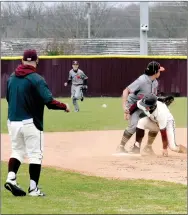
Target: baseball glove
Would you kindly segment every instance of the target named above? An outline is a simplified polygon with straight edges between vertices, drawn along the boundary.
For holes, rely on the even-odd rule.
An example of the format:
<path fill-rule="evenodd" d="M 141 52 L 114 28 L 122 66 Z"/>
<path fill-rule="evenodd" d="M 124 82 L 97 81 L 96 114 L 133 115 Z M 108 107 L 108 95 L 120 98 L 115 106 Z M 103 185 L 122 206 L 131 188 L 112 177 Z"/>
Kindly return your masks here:
<path fill-rule="evenodd" d="M 174 100 L 174 97 L 172 96 L 167 96 L 165 97 L 158 97 L 158 101 L 165 103 L 168 107 Z"/>
<path fill-rule="evenodd" d="M 88 86 L 87 85 L 83 85 L 82 88 L 82 90 L 86 91 L 88 88 Z"/>

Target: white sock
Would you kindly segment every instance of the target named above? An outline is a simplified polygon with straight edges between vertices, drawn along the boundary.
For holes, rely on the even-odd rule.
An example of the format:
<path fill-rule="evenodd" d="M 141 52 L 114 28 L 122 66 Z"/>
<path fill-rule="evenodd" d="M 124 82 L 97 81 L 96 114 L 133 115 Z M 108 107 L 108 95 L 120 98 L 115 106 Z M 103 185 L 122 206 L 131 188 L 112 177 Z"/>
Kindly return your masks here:
<path fill-rule="evenodd" d="M 140 144 L 137 142 L 135 142 L 135 145 L 139 148 L 140 148 Z"/>
<path fill-rule="evenodd" d="M 16 174 L 13 172 L 9 172 L 7 178 L 7 179 L 11 180 L 15 180 L 16 178 Z"/>
<path fill-rule="evenodd" d="M 34 190 L 36 187 L 36 182 L 34 180 L 30 180 L 30 190 Z"/>

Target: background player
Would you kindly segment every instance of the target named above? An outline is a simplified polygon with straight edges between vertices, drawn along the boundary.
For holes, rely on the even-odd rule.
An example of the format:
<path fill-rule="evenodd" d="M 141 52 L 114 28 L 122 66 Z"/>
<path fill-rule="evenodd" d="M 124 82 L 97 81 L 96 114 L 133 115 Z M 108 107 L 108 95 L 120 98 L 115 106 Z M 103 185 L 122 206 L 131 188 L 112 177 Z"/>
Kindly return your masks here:
<path fill-rule="evenodd" d="M 84 100 L 84 96 L 83 91 L 87 90 L 87 82 L 88 78 L 83 71 L 78 68 L 79 66 L 79 65 L 78 61 L 73 61 L 72 65 L 73 69 L 70 70 L 69 73 L 68 81 L 64 83 L 64 86 L 66 86 L 71 83 L 72 83 L 71 90 L 71 96 L 73 103 L 75 111 L 76 112 L 80 111 L 79 110 L 79 108 L 77 100 L 81 100 L 82 101 Z"/>
<path fill-rule="evenodd" d="M 8 164 L 8 174 L 6 182 L 4 186 L 8 190 L 15 196 L 25 196 L 26 192 L 20 188 L 17 184 L 16 178 L 18 170 L 26 155 L 29 157 L 29 165 L 30 185 L 28 190 L 29 196 L 45 196 L 38 187 L 43 156 L 43 122 L 44 106 L 46 105 L 49 109 L 69 111 L 68 105 L 59 102 L 54 99 L 43 77 L 36 73 L 36 68 L 38 64 L 38 57 L 35 50 L 26 50 L 23 57 L 22 64 L 17 67 L 15 72 L 10 76 L 7 82 L 7 91 L 6 97 L 8 104 L 8 129 L 11 141 L 12 152 Z"/>
<path fill-rule="evenodd" d="M 138 108 L 142 110 L 145 114 L 146 116 L 139 120 L 137 125 L 136 132 L 136 140 L 135 147 L 139 153 L 141 145 L 143 137 L 144 137 L 145 131 L 147 129 L 152 132 L 156 132 L 160 131 L 162 139 L 163 147 L 163 156 L 168 156 L 168 154 L 167 147 L 168 147 L 173 151 L 177 152 L 178 153 L 185 153 L 187 152 L 187 148 L 182 145 L 178 145 L 176 144 L 175 133 L 175 121 L 173 116 L 170 112 L 166 104 L 158 100 L 157 96 L 153 94 L 149 94 L 149 95 L 144 96 L 142 100 L 138 101 L 137 104 Z M 149 145 L 150 148 L 153 145 Z"/>
<path fill-rule="evenodd" d="M 128 152 L 124 149 L 126 144 L 135 132 L 136 131 L 136 127 L 141 114 L 142 114 L 142 110 L 138 109 L 135 109 L 136 103 L 139 100 L 145 95 L 149 93 L 153 93 L 157 95 L 158 91 L 158 81 L 155 79 L 159 78 L 161 72 L 165 70 L 163 67 L 161 67 L 159 63 L 155 61 L 151 61 L 153 62 L 150 62 L 145 70 L 144 74 L 142 75 L 138 78 L 123 91 L 122 104 L 124 112 L 124 116 L 125 120 L 129 120 L 128 125 L 123 134 L 123 136 L 120 144 L 117 148 L 117 152 L 120 153 L 126 153 Z M 148 135 L 148 144 L 154 143 L 153 142 L 156 137 L 158 132 L 153 131 L 155 132 L 149 132 Z M 136 148 L 132 147 L 132 153 L 136 153 Z M 133 113 L 132 110 L 134 109 L 136 110 Z M 131 116 L 130 112 L 132 112 Z"/>

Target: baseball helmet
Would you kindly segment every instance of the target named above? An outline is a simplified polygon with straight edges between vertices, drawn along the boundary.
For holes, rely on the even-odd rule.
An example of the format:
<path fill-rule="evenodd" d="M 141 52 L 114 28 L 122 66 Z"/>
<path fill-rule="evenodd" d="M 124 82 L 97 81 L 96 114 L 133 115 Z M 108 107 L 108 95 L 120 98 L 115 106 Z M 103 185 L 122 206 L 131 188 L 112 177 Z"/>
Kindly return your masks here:
<path fill-rule="evenodd" d="M 148 108 L 150 109 L 148 110 L 154 110 L 156 108 L 157 104 L 157 99 L 158 99 L 156 95 L 152 93 L 150 94 L 148 94 L 144 96 L 140 102 L 140 105 L 145 107 Z"/>
<path fill-rule="evenodd" d="M 164 67 L 162 67 L 159 63 L 155 61 L 151 61 L 147 66 L 147 68 L 145 70 L 145 74 L 151 76 L 157 73 L 159 72 L 157 71 L 163 72 L 161 71 L 165 71 Z"/>

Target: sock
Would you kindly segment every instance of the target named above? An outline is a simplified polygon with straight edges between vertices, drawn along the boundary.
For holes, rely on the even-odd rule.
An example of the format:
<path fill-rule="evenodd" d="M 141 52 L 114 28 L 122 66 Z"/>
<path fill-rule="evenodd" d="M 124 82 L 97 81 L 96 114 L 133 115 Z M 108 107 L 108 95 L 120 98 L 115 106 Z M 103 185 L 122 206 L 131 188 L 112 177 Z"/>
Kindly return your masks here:
<path fill-rule="evenodd" d="M 41 169 L 41 165 L 39 164 L 30 164 L 29 166 L 30 182 L 30 190 L 32 190 L 36 188 L 38 184 L 40 176 Z"/>
<path fill-rule="evenodd" d="M 74 108 L 75 110 L 79 110 L 77 99 L 73 98 L 73 102 Z"/>
<path fill-rule="evenodd" d="M 152 146 L 153 143 L 158 133 L 159 132 L 155 132 L 149 131 L 148 134 L 148 139 L 147 144 L 148 146 Z"/>
<path fill-rule="evenodd" d="M 8 164 L 8 177 L 9 179 L 13 179 L 16 178 L 16 175 L 21 164 L 21 163 L 18 159 L 14 158 L 10 158 Z"/>
<path fill-rule="evenodd" d="M 12 180 L 16 180 L 16 176 L 15 172 L 9 172 L 7 178 L 7 179 Z"/>
<path fill-rule="evenodd" d="M 142 141 L 143 138 L 145 133 L 145 130 L 138 128 L 136 128 L 136 143 L 139 144 L 139 148 L 140 148 Z"/>
<path fill-rule="evenodd" d="M 141 145 L 139 142 L 135 142 L 134 147 L 140 148 L 140 144 Z"/>
<path fill-rule="evenodd" d="M 130 133 L 126 130 L 125 130 L 121 141 L 120 145 L 124 147 L 125 145 L 131 137 L 133 135 Z"/>
<path fill-rule="evenodd" d="M 36 182 L 34 180 L 30 180 L 30 190 L 35 190 L 37 186 Z"/>

